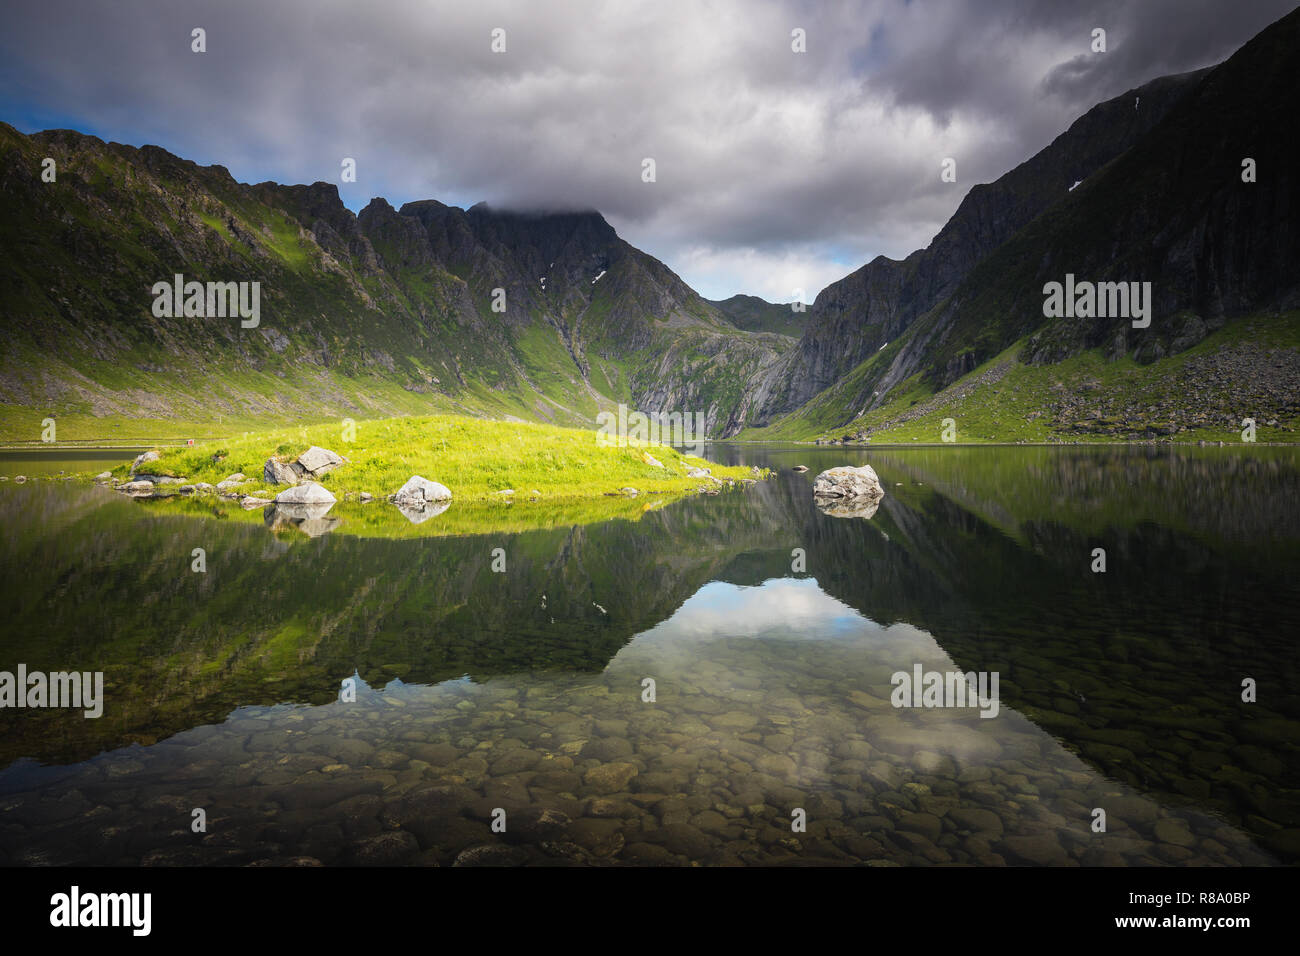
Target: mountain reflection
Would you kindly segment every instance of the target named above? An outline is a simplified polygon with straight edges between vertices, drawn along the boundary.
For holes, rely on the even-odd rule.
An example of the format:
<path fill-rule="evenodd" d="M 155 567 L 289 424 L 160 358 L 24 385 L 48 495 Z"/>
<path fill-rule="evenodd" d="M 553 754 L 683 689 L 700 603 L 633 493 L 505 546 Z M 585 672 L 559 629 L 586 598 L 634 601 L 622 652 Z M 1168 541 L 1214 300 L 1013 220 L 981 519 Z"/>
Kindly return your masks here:
<path fill-rule="evenodd" d="M 740 668 L 737 729 L 782 715 L 770 682 L 796 695 L 814 715 L 841 709 L 854 698 L 889 701 L 877 653 L 904 638 L 948 669 L 1000 672 L 1003 716 L 971 724 L 970 733 L 988 735 L 983 725 L 1030 721 L 1115 784 L 1245 826 L 1288 859 L 1298 823 L 1295 700 L 1277 692 L 1244 706 L 1239 695 L 1243 675 L 1286 688 L 1298 677 L 1287 634 L 1300 609 L 1295 573 L 1300 534 L 1292 505 L 1300 491 L 1294 450 L 1262 448 L 1250 455 L 1115 449 L 791 450 L 719 445 L 716 456 L 745 464 L 811 467 L 740 491 L 678 502 L 614 520 L 454 537 L 378 537 L 335 533 L 318 538 L 130 502 L 101 490 L 41 483 L 0 493 L 4 564 L 26 572 L 4 577 L 3 668 L 105 670 L 106 718 L 86 721 L 58 711 L 0 711 L 3 765 L 0 788 L 20 787 L 31 761 L 67 765 L 134 743 L 149 746 L 252 708 L 282 705 L 333 706 L 343 678 L 354 674 L 383 691 L 506 681 L 585 681 L 619 672 L 657 647 L 667 661 L 701 654 L 703 646 L 761 643 L 787 663 Z M 871 462 L 888 493 L 869 523 L 821 515 L 811 500 L 811 480 L 820 467 Z M 899 729 L 932 716 L 856 707 L 863 741 L 895 740 L 897 758 L 951 754 L 940 741 L 912 745 L 896 740 Z M 208 553 L 208 573 L 190 573 L 190 551 L 201 545 Z M 1099 546 L 1107 550 L 1108 572 L 1090 573 L 1090 555 Z M 492 572 L 492 550 L 506 552 L 509 572 Z M 681 691 L 670 682 L 659 690 L 662 709 Z M 795 685 L 824 681 L 808 698 Z"/>

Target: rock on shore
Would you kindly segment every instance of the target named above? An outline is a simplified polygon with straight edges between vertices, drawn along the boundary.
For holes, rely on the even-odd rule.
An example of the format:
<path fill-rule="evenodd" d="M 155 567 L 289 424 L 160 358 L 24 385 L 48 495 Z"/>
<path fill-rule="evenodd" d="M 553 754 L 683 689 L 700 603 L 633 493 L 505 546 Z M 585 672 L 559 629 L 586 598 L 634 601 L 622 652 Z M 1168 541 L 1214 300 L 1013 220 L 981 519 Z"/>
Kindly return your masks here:
<path fill-rule="evenodd" d="M 400 507 L 404 506 L 420 508 L 430 502 L 438 502 L 451 500 L 452 495 L 448 487 L 417 475 L 410 478 L 398 491 L 391 500 Z"/>
<path fill-rule="evenodd" d="M 445 511 L 449 505 L 453 493 L 445 486 L 417 475 L 410 478 L 391 499 L 405 517 L 413 523 L 418 524 Z"/>
<path fill-rule="evenodd" d="M 293 487 L 276 495 L 275 504 L 300 504 L 304 505 L 327 504 L 333 504 L 336 500 L 335 496 L 322 486 L 311 482 L 307 482 Z"/>
<path fill-rule="evenodd" d="M 295 484 L 302 480 L 318 479 L 346 462 L 347 459 L 330 450 L 315 446 L 311 446 L 290 463 L 278 457 L 268 458 L 264 465 L 263 477 L 266 482 L 272 484 Z"/>

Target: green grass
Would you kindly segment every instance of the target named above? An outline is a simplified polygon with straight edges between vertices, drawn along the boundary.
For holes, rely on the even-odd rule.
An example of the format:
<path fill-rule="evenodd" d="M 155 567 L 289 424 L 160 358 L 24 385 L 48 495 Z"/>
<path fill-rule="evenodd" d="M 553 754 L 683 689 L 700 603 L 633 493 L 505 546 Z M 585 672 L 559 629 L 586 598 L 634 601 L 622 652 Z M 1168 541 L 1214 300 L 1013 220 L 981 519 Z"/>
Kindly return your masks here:
<path fill-rule="evenodd" d="M 1251 382 L 1237 382 L 1221 404 L 1232 412 L 1198 422 L 1196 402 L 1187 395 L 1183 374 L 1191 361 L 1242 345 L 1268 350 L 1300 350 L 1300 312 L 1278 317 L 1252 317 L 1233 321 L 1187 351 L 1144 365 L 1128 357 L 1111 361 L 1095 348 L 1055 364 L 1029 365 L 1018 361 L 1024 340 L 1016 342 L 937 394 L 916 374 L 890 391 L 887 403 L 856 418 L 844 408 L 851 395 L 866 387 L 879 363 L 892 360 L 888 351 L 863 363 L 847 377 L 797 411 L 763 429 L 749 429 L 739 436 L 747 440 L 808 440 L 866 431 L 873 443 L 941 443 L 945 418 L 954 420 L 957 444 L 1136 441 L 1154 437 L 1183 441 L 1242 442 L 1240 419 L 1256 417 L 1256 442 L 1293 442 L 1300 439 L 1300 419 L 1280 414 L 1275 428 L 1264 423 L 1273 414 L 1248 397 Z M 1082 398 L 1082 415 L 1061 417 L 1055 410 L 1064 400 Z M 1160 429 L 1172 424 L 1184 425 L 1178 432 L 1143 434 L 1146 426 Z M 1073 427 L 1081 421 L 1087 430 Z"/>
<path fill-rule="evenodd" d="M 200 211 L 197 215 L 206 224 L 229 242 L 231 237 L 226 224 L 217 217 Z"/>
<path fill-rule="evenodd" d="M 285 216 L 281 215 L 270 218 L 269 226 L 272 236 L 269 244 L 291 269 L 297 271 L 306 268 L 310 263 L 310 256 L 304 249 L 299 237 L 298 226 Z"/>
<path fill-rule="evenodd" d="M 273 491 L 261 481 L 265 461 L 278 453 L 290 459 L 315 444 L 346 457 L 349 462 L 324 476 L 321 483 L 337 496 L 366 491 L 378 497 L 394 493 L 414 474 L 447 485 L 456 501 L 502 501 L 502 490 L 513 489 L 520 508 L 535 490 L 541 500 L 598 497 L 632 486 L 643 494 L 681 495 L 695 490 L 708 481 L 686 477 L 685 470 L 694 466 L 709 467 L 718 478 L 751 478 L 748 468 L 716 466 L 662 445 L 642 447 L 613 447 L 598 445 L 595 431 L 449 416 L 430 416 L 357 421 L 354 441 L 345 441 L 342 422 L 285 428 L 227 437 L 187 447 L 158 448 L 161 458 L 148 466 L 148 472 L 214 484 L 239 471 L 250 479 L 241 492 Z M 649 453 L 665 466 L 658 468 L 644 460 Z M 129 467 L 122 464 L 114 472 L 125 479 Z M 218 451 L 227 455 L 220 462 L 211 460 Z"/>

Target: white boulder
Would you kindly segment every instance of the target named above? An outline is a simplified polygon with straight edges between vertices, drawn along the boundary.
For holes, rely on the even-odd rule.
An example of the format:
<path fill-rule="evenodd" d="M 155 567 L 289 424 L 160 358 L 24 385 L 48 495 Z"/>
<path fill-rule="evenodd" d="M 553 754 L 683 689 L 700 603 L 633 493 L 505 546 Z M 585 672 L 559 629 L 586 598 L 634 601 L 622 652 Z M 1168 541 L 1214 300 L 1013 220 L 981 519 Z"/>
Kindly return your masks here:
<path fill-rule="evenodd" d="M 333 504 L 337 500 L 334 495 L 322 486 L 312 482 L 306 482 L 279 493 L 274 500 L 276 504 L 303 504 L 307 505 L 324 504 Z"/>
<path fill-rule="evenodd" d="M 345 462 L 343 457 L 332 451 L 316 446 L 312 446 L 298 456 L 297 463 L 305 471 L 317 476 L 321 476 Z"/>
<path fill-rule="evenodd" d="M 429 480 L 417 475 L 410 478 L 398 491 L 391 500 L 400 507 L 410 507 L 419 508 L 430 502 L 450 501 L 452 494 L 447 487 L 437 482 Z"/>

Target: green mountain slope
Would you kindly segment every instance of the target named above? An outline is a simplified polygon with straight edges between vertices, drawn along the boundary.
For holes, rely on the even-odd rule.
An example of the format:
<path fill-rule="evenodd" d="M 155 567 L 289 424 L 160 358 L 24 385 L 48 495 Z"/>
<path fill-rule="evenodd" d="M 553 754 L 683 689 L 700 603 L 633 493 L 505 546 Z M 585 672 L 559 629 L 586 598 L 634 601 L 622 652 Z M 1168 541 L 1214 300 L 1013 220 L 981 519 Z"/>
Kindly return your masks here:
<path fill-rule="evenodd" d="M 67 131 L 23 135 L 0 123 L 0 343 L 0 430 L 10 438 L 35 440 L 47 415 L 64 426 L 64 435 L 157 434 L 179 421 L 213 434 L 279 422 L 453 411 L 572 424 L 590 424 L 599 410 L 621 402 L 649 411 L 699 412 L 714 429 L 737 417 L 742 382 L 776 360 L 791 344 L 786 337 L 741 332 L 662 264 L 623 242 L 597 213 L 521 215 L 476 207 L 467 211 L 429 201 L 396 209 L 377 198 L 357 217 L 343 206 L 333 185 L 238 184 L 223 167 L 200 167 L 155 147 L 134 148 Z M 257 327 L 244 327 L 238 318 L 156 316 L 152 286 L 181 274 L 187 282 L 260 282 L 260 315 Z M 57 164 L 53 183 L 42 178 L 46 157 Z"/>

